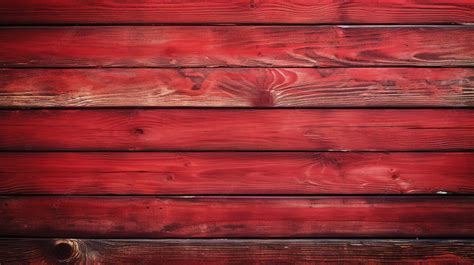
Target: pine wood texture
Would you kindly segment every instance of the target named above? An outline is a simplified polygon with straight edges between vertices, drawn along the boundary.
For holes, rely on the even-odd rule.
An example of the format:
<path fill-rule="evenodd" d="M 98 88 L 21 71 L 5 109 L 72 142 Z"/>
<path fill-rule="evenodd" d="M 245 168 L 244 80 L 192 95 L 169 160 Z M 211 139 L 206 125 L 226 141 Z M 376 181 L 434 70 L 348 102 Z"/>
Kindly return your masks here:
<path fill-rule="evenodd" d="M 120 69 L 0 69 L 0 107 L 12 108 L 25 107 L 208 107 L 470 107 L 474 106 L 474 69 L 468 68 L 336 68 L 328 69 L 290 68 L 231 68 L 145 69 L 129 68 Z"/>
<path fill-rule="evenodd" d="M 298 152 L 200 152 L 162 153 L 138 152 L 48 153 L 0 153 L 0 194 L 47 194 L 88 195 L 114 194 L 129 195 L 182 194 L 376 194 L 449 194 L 453 193 L 474 194 L 474 187 L 472 176 L 474 169 L 474 154 L 470 153 L 348 153 L 328 152 L 320 153 Z"/>
<path fill-rule="evenodd" d="M 259 238 L 320 237 L 342 237 L 346 238 L 363 237 L 474 237 L 474 197 L 468 196 L 446 197 L 435 196 L 413 197 L 334 196 L 330 197 L 267 197 L 263 196 L 227 197 L 199 197 L 193 196 L 171 197 L 91 197 L 7 196 L 0 198 L 0 234 L 9 237 L 63 237 L 126 238 L 235 238 L 255 237 Z"/>
<path fill-rule="evenodd" d="M 241 0 L 185 0 L 177 1 L 155 0 L 127 1 L 102 0 L 88 1 L 34 0 L 17 0 L 15 1 L 5 1 L 0 7 L 0 24 L 102 24 L 133 23 L 294 23 L 350 24 L 354 23 L 387 24 L 467 23 L 474 23 L 474 5 L 472 1 L 466 0 L 418 1 L 386 0 L 374 2 L 365 0 L 340 1 L 334 0 L 253 0 L 249 1 Z"/>
<path fill-rule="evenodd" d="M 0 29 L 0 66 L 7 67 L 283 67 L 386 66 L 474 66 L 474 36 L 471 26 L 342 26 L 191 26 L 187 27 L 173 26 L 138 26 L 89 27 L 4 27 Z"/>
<path fill-rule="evenodd" d="M 210 264 L 214 265 L 251 264 L 259 265 L 288 264 L 304 265 L 309 264 L 384 264 L 388 263 L 413 265 L 424 264 L 448 264 L 471 265 L 474 260 L 474 243 L 469 240 L 336 240 L 332 239 L 316 240 L 305 240 L 301 239 L 285 240 L 270 239 L 266 240 L 245 239 L 235 240 L 230 239 L 208 240 L 129 240 L 71 239 L 0 239 L 0 263 L 5 264 L 145 264 L 195 265 Z"/>

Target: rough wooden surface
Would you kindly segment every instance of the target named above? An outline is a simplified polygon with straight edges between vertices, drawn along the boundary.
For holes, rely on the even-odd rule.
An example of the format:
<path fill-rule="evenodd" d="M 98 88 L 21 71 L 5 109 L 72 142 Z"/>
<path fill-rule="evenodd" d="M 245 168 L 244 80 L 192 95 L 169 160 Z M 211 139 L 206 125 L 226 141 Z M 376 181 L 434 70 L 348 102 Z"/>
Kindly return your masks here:
<path fill-rule="evenodd" d="M 207 68 L 189 69 L 129 69 L 0 69 L 0 107 L 165 107 L 293 107 L 433 107 L 474 106 L 474 69 L 470 68 L 336 68 L 328 69 L 290 68 L 227 68 L 211 69 Z"/>
<path fill-rule="evenodd" d="M 178 265 L 185 264 L 199 265 L 208 264 L 219 265 L 242 264 L 269 264 L 295 264 L 299 265 L 314 264 L 409 264 L 415 265 L 424 264 L 449 264 L 472 265 L 474 258 L 474 244 L 472 240 L 320 240 L 232 240 L 228 239 L 208 240 L 108 240 L 87 239 L 0 239 L 0 262 L 5 265 L 16 264 L 168 264 Z"/>
<path fill-rule="evenodd" d="M 236 66 L 255 67 L 285 67 L 378 66 L 474 66 L 474 37 L 472 26 L 422 26 L 418 27 L 408 26 L 399 27 L 383 26 L 256 26 L 144 26 L 140 27 L 120 26 L 118 27 L 4 27 L 0 29 L 0 66 L 9 67 L 179 67 L 187 66 L 224 67 Z"/>
<path fill-rule="evenodd" d="M 322 109 L 269 109 L 253 110 L 231 109 L 149 109 L 145 110 L 127 109 L 102 109 L 98 110 L 0 110 L 0 149 L 4 151 L 23 150 L 195 150 L 324 150 L 414 151 L 421 150 L 474 150 L 474 138 L 472 134 L 474 126 L 474 110 L 467 109 L 457 110 L 402 110 L 352 109 L 348 110 Z"/>
<path fill-rule="evenodd" d="M 161 153 L 140 152 L 110 153 L 71 153 L 55 152 L 53 153 L 0 153 L 0 194 L 81 194 L 85 195 L 116 194 L 152 195 L 157 194 L 434 194 L 457 193 L 470 194 L 474 193 L 474 184 L 472 180 L 474 169 L 474 153 L 319 153 L 297 152 L 285 153 L 259 152 Z"/>
<path fill-rule="evenodd" d="M 15 0 L 0 3 L 0 120 L 0 238 L 0 264 L 403 264 L 474 264 L 474 250 L 474 152 L 474 50 L 474 1 L 356 0 L 248 0 L 95 0 Z M 13 110 L 8 108 L 41 108 L 32 110 Z M 219 109 L 182 107 L 228 107 Z"/>
<path fill-rule="evenodd" d="M 239 197 L 219 197 L 215 196 L 203 197 L 190 196 L 174 197 L 139 197 L 131 196 L 109 197 L 5 196 L 0 198 L 0 234 L 4 236 L 35 237 L 83 237 L 106 238 L 184 238 L 261 237 L 270 238 L 293 237 L 404 237 L 474 237 L 474 197 L 468 196 L 445 197 L 441 196 L 413 196 L 384 197 L 380 196 L 284 197 L 247 196 Z"/>
<path fill-rule="evenodd" d="M 406 24 L 422 23 L 465 23 L 474 22 L 474 5 L 472 1 L 466 0 L 419 1 L 387 0 L 374 2 L 362 0 L 341 1 L 333 0 L 265 0 L 261 1 L 229 0 L 191 0 L 177 1 L 155 0 L 127 1 L 104 0 L 86 1 L 35 0 L 3 1 L 0 7 L 0 24 L 74 24 L 101 23 L 105 24 L 124 23 L 298 23 L 339 23 L 343 24 L 358 23 Z"/>

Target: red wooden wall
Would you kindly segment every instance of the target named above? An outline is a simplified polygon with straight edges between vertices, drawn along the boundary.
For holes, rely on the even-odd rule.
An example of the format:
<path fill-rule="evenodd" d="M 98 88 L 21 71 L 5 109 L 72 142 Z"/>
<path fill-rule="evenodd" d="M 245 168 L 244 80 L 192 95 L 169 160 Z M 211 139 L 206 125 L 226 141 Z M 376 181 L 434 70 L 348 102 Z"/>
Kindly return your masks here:
<path fill-rule="evenodd" d="M 435 1 L 301 0 L 144 0 L 140 1 L 96 0 L 17 0 L 0 2 L 0 264 L 414 264 L 474 264 L 474 0 Z"/>

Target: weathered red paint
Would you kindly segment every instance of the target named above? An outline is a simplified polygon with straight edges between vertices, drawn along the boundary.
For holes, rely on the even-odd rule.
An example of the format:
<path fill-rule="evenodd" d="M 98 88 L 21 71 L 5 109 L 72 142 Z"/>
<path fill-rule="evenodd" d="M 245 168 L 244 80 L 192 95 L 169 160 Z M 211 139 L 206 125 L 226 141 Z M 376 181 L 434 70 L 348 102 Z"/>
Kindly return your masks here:
<path fill-rule="evenodd" d="M 180 194 L 370 194 L 418 194 L 459 193 L 470 194 L 474 193 L 474 184 L 472 180 L 474 169 L 474 153 L 330 153 L 287 152 L 276 153 L 268 152 L 194 152 L 168 153 L 114 152 L 72 153 L 68 152 L 40 153 L 8 153 L 0 153 L 0 194 L 66 194 L 70 195 L 113 194 L 131 195 Z"/>
<path fill-rule="evenodd" d="M 474 237 L 474 198 L 469 196 L 447 197 L 351 197 L 251 197 L 197 197 L 193 196 L 173 197 L 50 197 L 14 196 L 16 197 L 0 197 L 0 233 L 5 236 L 38 237 L 157 238 L 269 237 L 428 237 Z"/>
<path fill-rule="evenodd" d="M 300 68 L 241 68 L 135 69 L 117 69 L 0 69 L 0 107 L 156 107 L 179 107 L 183 106 L 220 107 L 398 107 L 437 107 L 474 106 L 474 68 L 340 68 L 322 69 Z"/>
<path fill-rule="evenodd" d="M 149 109 L 145 110 L 125 109 L 102 109 L 98 110 L 10 110 L 0 111 L 0 149 L 5 151 L 22 150 L 46 151 L 51 150 L 198 150 L 319 150 L 390 151 L 445 150 L 474 150 L 474 139 L 472 135 L 474 124 L 474 111 L 469 109 L 455 110 L 361 110 L 307 109 L 303 110 L 279 109 L 244 110 L 240 109 Z"/>
<path fill-rule="evenodd" d="M 0 66 L 9 67 L 164 67 L 201 67 L 231 66 L 260 67 L 283 67 L 382 66 L 474 66 L 474 37 L 471 27 L 454 26 L 384 27 L 335 26 L 191 26 L 187 27 L 171 26 L 145 26 L 139 27 L 123 26 L 115 27 L 4 27 L 0 29 Z"/>
<path fill-rule="evenodd" d="M 3 1 L 0 7 L 0 24 L 79 24 L 90 23 L 94 24 L 141 23 L 294 23 L 298 24 L 333 23 L 349 24 L 354 23 L 410 24 L 445 23 L 474 23 L 474 5 L 472 1 L 466 0 L 419 1 L 389 0 L 378 1 L 360 0 L 341 1 L 335 0 L 250 0 L 182 0 L 178 1 L 154 0 L 128 1 L 105 0 L 83 1 L 37 0 Z"/>
<path fill-rule="evenodd" d="M 98 1 L 18 0 L 1 3 L 0 8 L 0 85 L 0 141 L 0 219 L 0 236 L 11 238 L 0 239 L 0 263 L 63 264 L 324 264 L 329 263 L 472 264 L 474 230 L 473 175 L 474 125 L 473 99 L 474 34 L 474 2 L 465 0 L 444 1 L 294 0 L 184 0 Z M 443 238 L 438 240 L 377 240 L 373 238 Z M 463 107 L 467 109 L 377 109 L 384 108 Z M 322 240 L 317 237 L 357 238 L 361 240 Z M 230 107 L 226 109 L 184 109 L 179 107 Z M 47 110 L 6 110 L 6 108 L 31 108 L 51 108 Z M 171 109 L 143 109 L 139 107 L 175 107 Z M 392 196 L 398 194 L 419 194 L 424 196 Z M 328 109 L 370 107 L 375 109 Z M 112 238 L 137 238 L 132 240 L 116 240 Z M 243 238 L 267 238 L 251 241 Z"/>

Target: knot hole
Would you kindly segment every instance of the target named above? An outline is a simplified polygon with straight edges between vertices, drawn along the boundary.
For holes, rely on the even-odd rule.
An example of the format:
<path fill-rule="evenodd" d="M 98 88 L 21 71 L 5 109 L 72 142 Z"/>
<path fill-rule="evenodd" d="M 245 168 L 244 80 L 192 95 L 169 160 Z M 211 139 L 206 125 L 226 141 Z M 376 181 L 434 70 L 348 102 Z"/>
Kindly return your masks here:
<path fill-rule="evenodd" d="M 60 241 L 62 242 L 57 242 L 53 247 L 53 254 L 55 258 L 59 261 L 66 261 L 70 259 L 74 256 L 75 248 L 74 244 L 72 242 L 68 241 Z"/>
<path fill-rule="evenodd" d="M 60 262 L 71 262 L 74 258 L 74 260 L 78 258 L 80 255 L 79 246 L 79 242 L 76 241 L 78 240 L 65 239 L 61 239 L 63 240 L 57 240 L 53 243 L 52 250 L 52 254 L 55 259 Z"/>

